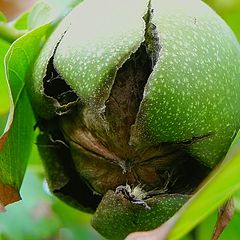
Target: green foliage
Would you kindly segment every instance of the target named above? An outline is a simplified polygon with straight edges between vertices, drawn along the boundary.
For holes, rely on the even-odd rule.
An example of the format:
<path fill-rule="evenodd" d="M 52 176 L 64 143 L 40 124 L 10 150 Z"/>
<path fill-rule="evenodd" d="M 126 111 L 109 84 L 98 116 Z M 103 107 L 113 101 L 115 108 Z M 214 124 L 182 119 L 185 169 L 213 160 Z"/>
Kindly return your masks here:
<path fill-rule="evenodd" d="M 0 22 L 6 22 L 7 20 L 5 15 L 1 12 L 0 13 Z"/>
<path fill-rule="evenodd" d="M 34 134 L 33 130 L 35 123 L 34 117 L 25 86 L 27 80 L 33 64 L 48 34 L 48 31 L 53 28 L 54 24 L 44 25 L 38 28 L 18 39 L 10 46 L 9 42 L 20 33 L 18 30 L 27 30 L 29 22 L 29 13 L 25 13 L 10 24 L 1 23 L 5 34 L 1 33 L 2 39 L 0 37 L 0 74 L 2 86 L 0 91 L 1 95 L 1 109 L 0 114 L 1 120 L 0 122 L 2 126 L 6 120 L 6 116 L 9 108 L 8 121 L 0 139 L 0 180 L 1 184 L 12 187 L 17 192 L 21 185 L 32 145 Z M 10 200 L 4 196 L 0 201 L 3 205 L 8 204 Z M 10 191 L 3 190 L 10 196 Z M 5 20 L 3 15 L 1 15 L 1 21 Z M 10 110 L 9 107 L 9 100 L 10 102 Z"/>
<path fill-rule="evenodd" d="M 0 87 L 0 97 L 1 95 L 0 104 L 0 116 L 1 116 L 7 113 L 9 109 L 9 101 L 7 84 L 4 69 L 4 57 L 10 45 L 9 43 L 1 39 L 0 40 Z"/>
<path fill-rule="evenodd" d="M 82 213 L 64 204 L 55 198 L 49 193 L 44 181 L 32 168 L 27 171 L 21 191 L 23 197 L 22 201 L 7 207 L 7 212 L 0 214 L 0 239 L 13 240 L 35 240 L 50 239 L 57 238 L 55 239 L 73 240 L 81 238 L 82 239 L 92 239 L 99 240 L 102 238 L 91 228 L 89 223 L 90 215 Z"/>
<path fill-rule="evenodd" d="M 229 25 L 235 33 L 239 40 L 240 40 L 240 30 L 239 26 L 240 18 L 240 1 L 238 0 L 227 0 L 229 1 L 223 0 L 205 0 L 205 2 L 211 6 Z"/>
<path fill-rule="evenodd" d="M 217 214 L 215 213 L 209 216 L 200 224 L 196 230 L 197 240 L 202 240 L 211 239 L 212 232 L 217 219 Z M 224 231 L 220 237 L 219 240 L 238 240 L 240 235 L 239 220 L 240 222 L 240 212 L 238 211 L 237 211 L 234 216 L 227 228 Z"/>
<path fill-rule="evenodd" d="M 12 22 L 11 21 L 11 25 L 16 29 L 21 30 L 27 30 L 28 28 L 28 24 L 29 12 L 25 12 Z"/>
<path fill-rule="evenodd" d="M 28 20 L 28 27 L 29 29 L 33 29 L 51 21 L 56 21 L 62 18 L 74 7 L 82 1 L 83 0 L 72 0 L 62 1 L 60 2 L 56 0 L 51 0 L 45 1 L 47 0 L 41 0 L 43 1 L 38 1 L 33 7 L 32 11 L 30 13 Z"/>
<path fill-rule="evenodd" d="M 4 132 L 0 140 L 0 181 L 4 184 L 12 187 L 17 190 L 20 188 L 25 171 L 32 145 L 34 133 L 33 129 L 35 121 L 30 103 L 27 94 L 25 86 L 28 76 L 30 70 L 35 58 L 38 54 L 47 31 L 50 27 L 48 24 L 38 29 L 19 39 L 12 44 L 6 55 L 5 60 L 6 78 L 9 85 L 10 103 L 10 111 L 7 124 Z M 3 82 L 6 79 L 2 78 Z"/>

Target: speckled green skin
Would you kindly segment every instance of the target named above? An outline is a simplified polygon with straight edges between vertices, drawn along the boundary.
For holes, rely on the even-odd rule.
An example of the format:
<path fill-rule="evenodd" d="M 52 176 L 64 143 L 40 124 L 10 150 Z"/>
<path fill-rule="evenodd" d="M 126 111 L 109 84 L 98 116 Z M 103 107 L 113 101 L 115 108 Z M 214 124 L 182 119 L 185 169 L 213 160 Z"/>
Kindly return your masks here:
<path fill-rule="evenodd" d="M 223 159 L 234 137 L 240 126 L 240 47 L 235 37 L 229 28 L 218 15 L 203 3 L 197 0 L 152 0 L 150 6 L 153 11 L 151 23 L 155 25 L 161 48 L 159 56 L 145 87 L 142 101 L 134 124 L 132 125 L 129 144 L 136 147 L 153 146 L 163 143 L 173 143 L 180 146 L 190 155 L 198 161 L 211 168 Z M 45 75 L 48 62 L 54 52 L 55 47 L 59 43 L 54 56 L 54 66 L 63 79 L 69 84 L 79 97 L 85 112 L 92 112 L 100 118 L 111 90 L 117 72 L 145 40 L 146 24 L 143 17 L 148 11 L 149 1 L 145 0 L 91 0 L 82 3 L 66 17 L 49 39 L 36 62 L 32 81 L 29 86 L 33 104 L 37 114 L 44 119 L 52 119 L 60 107 L 55 100 L 45 95 L 42 81 Z M 139 212 L 128 212 L 129 207 L 121 205 L 114 197 L 113 193 L 107 193 L 99 207 L 94 218 L 93 224 L 99 232 L 110 238 L 115 231 L 116 223 L 123 224 L 113 238 L 120 239 L 131 231 L 152 229 L 157 226 L 173 215 L 177 210 L 187 199 L 171 195 L 155 198 L 153 210 L 149 212 L 140 206 L 129 206 Z"/>
<path fill-rule="evenodd" d="M 202 136 L 209 133 L 211 136 L 202 141 L 197 142 L 188 147 L 188 151 L 195 157 L 209 166 L 213 166 L 222 159 L 239 128 L 240 122 L 240 110 L 239 106 L 240 96 L 240 47 L 234 35 L 222 20 L 209 8 L 199 1 L 157 1 L 152 1 L 152 8 L 154 9 L 153 22 L 157 27 L 163 48 L 157 63 L 145 89 L 145 96 L 133 131 L 132 142 L 136 144 L 147 132 L 148 140 L 154 143 L 161 141 L 173 141 L 180 142 L 198 136 Z"/>
<path fill-rule="evenodd" d="M 145 231 L 153 229 L 159 226 L 163 223 L 179 209 L 190 197 L 186 195 L 168 195 L 156 196 L 147 200 L 147 204 L 152 208 L 149 210 L 144 209 L 142 206 L 133 205 L 127 200 L 121 197 L 117 198 L 116 197 L 113 191 L 109 191 L 104 197 L 97 210 L 92 220 L 92 224 L 95 229 L 104 236 L 108 239 L 115 240 L 121 240 L 125 238 L 129 233 L 137 231 Z"/>
<path fill-rule="evenodd" d="M 135 0 L 130 2 L 112 1 L 89 1 L 84 2 L 77 7 L 63 21 L 50 38 L 46 44 L 36 63 L 31 89 L 34 93 L 33 100 L 36 104 L 36 108 L 41 108 L 42 104 L 49 105 L 45 111 L 39 110 L 39 114 L 45 118 L 51 117 L 55 115 L 55 110 L 52 106 L 52 101 L 43 96 L 43 90 L 42 79 L 45 74 L 48 61 L 52 55 L 55 47 L 65 32 L 64 39 L 60 44 L 55 55 L 54 62 L 55 66 L 64 79 L 68 79 L 68 82 L 80 97 L 83 103 L 99 110 L 103 108 L 107 99 L 117 71 L 121 66 L 140 45 L 144 40 L 145 23 L 142 17 L 146 14 L 147 10 L 148 1 L 142 0 Z"/>
<path fill-rule="evenodd" d="M 161 0 L 152 1 L 153 16 L 152 23 L 156 26 L 162 47 L 159 58 L 145 88 L 143 100 L 135 124 L 132 129 L 131 144 L 147 143 L 156 144 L 160 142 L 182 142 L 206 135 L 211 135 L 201 141 L 197 141 L 186 147 L 188 152 L 205 164 L 212 167 L 223 158 L 240 124 L 240 110 L 239 106 L 240 92 L 240 49 L 239 44 L 231 31 L 221 18 L 202 2 L 186 0 L 180 2 L 176 0 L 167 1 Z M 36 63 L 31 89 L 34 105 L 39 115 L 49 118 L 55 114 L 55 107 L 53 107 L 52 100 L 43 95 L 42 80 L 48 60 L 53 53 L 54 48 L 66 29 L 67 31 L 55 55 L 55 66 L 59 72 L 68 82 L 80 97 L 82 102 L 92 109 L 101 112 L 108 97 L 116 73 L 119 68 L 140 45 L 144 38 L 145 23 L 142 18 L 147 11 L 148 1 L 90 1 L 82 4 L 73 11 L 60 25 L 50 38 Z M 42 109 L 44 102 L 46 107 Z"/>

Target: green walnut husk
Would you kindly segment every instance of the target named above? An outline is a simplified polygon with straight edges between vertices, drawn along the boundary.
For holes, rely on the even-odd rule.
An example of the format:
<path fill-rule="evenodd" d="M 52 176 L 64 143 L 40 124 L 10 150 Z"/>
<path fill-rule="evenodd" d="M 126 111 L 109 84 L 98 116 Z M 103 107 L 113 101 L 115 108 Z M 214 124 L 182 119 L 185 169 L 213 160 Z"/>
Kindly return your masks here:
<path fill-rule="evenodd" d="M 159 222 L 164 222 L 168 220 L 169 216 L 174 214 L 190 197 L 187 195 L 161 195 L 155 196 L 145 201 L 152 209 L 147 210 L 140 206 L 134 205 L 124 198 L 117 198 L 113 191 L 109 190 L 105 195 L 102 200 L 97 209 L 92 220 L 92 225 L 103 235 L 108 239 L 124 239 L 130 232 L 139 231 L 145 231 L 150 230 L 159 226 Z"/>
<path fill-rule="evenodd" d="M 109 233 L 113 231 L 116 239 L 126 236 L 129 232 L 154 228 L 172 216 L 188 198 L 178 196 L 190 196 L 215 165 L 223 159 L 240 125 L 240 46 L 233 33 L 220 17 L 201 1 L 183 0 L 151 0 L 100 0 L 89 0 L 80 4 L 63 20 L 49 38 L 36 61 L 31 80 L 28 85 L 29 92 L 38 120 L 38 125 L 41 131 L 38 141 L 39 149 L 43 159 L 51 190 L 61 199 L 79 209 L 93 213 L 96 211 L 93 222 L 94 227 L 103 235 L 110 238 Z M 130 207 L 119 207 L 117 194 L 109 194 L 109 190 L 113 191 L 120 185 L 129 185 L 133 189 L 139 185 L 143 192 L 141 200 L 151 202 L 154 206 L 149 212 L 142 206 L 135 206 L 132 200 L 123 195 Z M 121 226 L 116 229 L 115 220 L 122 216 Z M 141 213 L 131 215 L 132 209 L 138 208 Z M 169 207 L 168 202 L 175 202 L 174 207 Z M 127 216 L 138 224 L 131 224 Z M 124 212 L 110 211 L 115 208 Z M 172 210 L 165 211 L 166 207 Z M 149 220 L 154 217 L 154 221 Z"/>

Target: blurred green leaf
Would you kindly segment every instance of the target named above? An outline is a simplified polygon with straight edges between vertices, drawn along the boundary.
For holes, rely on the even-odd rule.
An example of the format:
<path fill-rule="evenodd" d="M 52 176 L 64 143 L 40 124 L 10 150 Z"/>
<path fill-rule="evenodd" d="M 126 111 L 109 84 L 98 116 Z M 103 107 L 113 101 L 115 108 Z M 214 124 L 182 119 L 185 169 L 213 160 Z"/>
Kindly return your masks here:
<path fill-rule="evenodd" d="M 61 19 L 73 8 L 83 0 L 67 0 L 59 2 L 60 1 L 54 0 L 43 0 L 38 2 L 37 2 L 30 13 L 28 21 L 28 25 L 29 29 L 33 29 L 51 21 L 56 20 L 56 21 Z"/>
<path fill-rule="evenodd" d="M 215 212 L 209 216 L 197 227 L 196 232 L 196 236 L 197 236 L 196 240 L 202 240 L 211 239 L 212 234 L 213 232 L 214 226 L 216 222 L 217 218 L 217 212 Z M 219 240 L 238 240 L 240 235 L 239 220 L 240 222 L 240 213 L 238 212 L 236 212 L 231 221 L 222 234 L 219 238 Z"/>
<path fill-rule="evenodd" d="M 204 0 L 207 4 L 211 6 L 221 17 L 225 20 L 235 33 L 239 40 L 240 40 L 240 29 L 239 25 L 240 21 L 240 1 L 238 0 Z"/>
<path fill-rule="evenodd" d="M 0 22 L 6 22 L 7 20 L 6 16 L 1 12 L 0 13 Z"/>
<path fill-rule="evenodd" d="M 25 86 L 25 84 L 31 70 L 32 65 L 37 56 L 46 37 L 46 34 L 50 27 L 50 25 L 45 25 L 20 38 L 12 44 L 5 58 L 5 64 L 6 74 L 11 94 L 10 95 L 10 112 L 7 124 L 4 132 L 0 138 L 0 202 L 2 205 L 6 205 L 12 202 L 19 200 L 19 195 L 18 191 L 21 185 L 30 153 L 34 136 L 33 127 L 35 123 L 34 117 Z"/>
<path fill-rule="evenodd" d="M 169 235 L 169 239 L 179 239 L 192 229 L 211 213 L 225 201 L 233 195 L 233 193 L 240 189 L 240 141 L 238 145 L 234 146 L 228 154 L 222 164 L 215 169 L 203 184 L 199 191 L 192 197 L 174 217 L 178 220 L 176 224 L 171 231 Z"/>
<path fill-rule="evenodd" d="M 240 6 L 239 9 L 235 11 L 228 15 L 224 16 L 224 17 L 226 21 L 235 33 L 239 41 L 240 41 L 240 26 L 239 28 L 240 20 Z"/>
<path fill-rule="evenodd" d="M 234 201 L 236 212 L 237 210 L 240 214 L 240 191 L 237 191 L 234 195 Z"/>
<path fill-rule="evenodd" d="M 36 3 L 33 8 L 29 15 L 28 22 L 28 27 L 29 29 L 33 29 L 46 23 L 51 21 L 54 17 L 54 10 L 48 3 L 41 1 L 40 1 Z"/>
<path fill-rule="evenodd" d="M 90 222 L 92 216 L 88 214 L 79 211 L 73 208 L 68 206 L 60 201 L 56 201 L 53 207 L 54 212 L 57 214 L 63 225 L 66 231 L 67 229 L 69 233 L 70 231 L 71 233 L 71 238 L 72 240 L 79 239 L 79 236 L 81 236 L 81 239 L 96 239 L 94 240 L 100 239 L 104 239 L 91 227 Z"/>
<path fill-rule="evenodd" d="M 12 22 L 11 21 L 11 25 L 15 28 L 19 30 L 27 30 L 28 28 L 28 24 L 29 12 L 25 12 Z"/>
<path fill-rule="evenodd" d="M 8 207 L 7 208 L 7 212 L 0 214 L 0 234 L 6 235 L 8 239 L 29 240 L 46 239 L 50 239 L 50 237 L 55 236 L 57 232 L 61 225 L 60 221 L 56 215 L 52 210 L 52 206 L 53 202 L 50 196 L 43 192 L 42 185 L 41 181 L 35 176 L 32 172 L 28 171 L 21 193 L 23 200 Z"/>
<path fill-rule="evenodd" d="M 0 214 L 0 239 L 2 240 L 1 236 L 5 236 L 5 239 L 14 240 L 32 240 L 55 239 L 67 240 L 86 239 L 93 239 L 98 240 L 102 239 L 90 226 L 89 221 L 91 217 L 90 215 L 80 212 L 66 205 L 51 195 L 44 191 L 45 188 L 42 179 L 40 178 L 29 168 L 25 177 L 21 191 L 22 201 L 16 203 L 8 206 L 5 213 Z"/>

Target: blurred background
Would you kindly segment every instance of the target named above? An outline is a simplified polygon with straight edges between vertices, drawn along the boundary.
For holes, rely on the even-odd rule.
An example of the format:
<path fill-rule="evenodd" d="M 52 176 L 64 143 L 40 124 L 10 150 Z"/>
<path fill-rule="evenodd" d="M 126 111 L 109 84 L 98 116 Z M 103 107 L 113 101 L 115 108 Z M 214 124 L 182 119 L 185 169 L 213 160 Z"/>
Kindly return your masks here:
<path fill-rule="evenodd" d="M 85 214 L 68 206 L 51 195 L 45 181 L 43 168 L 35 144 L 33 150 L 30 161 L 21 191 L 22 201 L 13 204 L 7 207 L 7 211 L 0 215 L 0 240 L 87 240 L 94 239 L 98 240 L 103 239 L 90 225 L 91 215 Z M 240 41 L 240 0 L 205 0 L 230 26 L 233 30 Z M 4 13 L 7 17 L 8 21 L 11 21 L 25 11 L 31 8 L 36 0 L 0 0 L 0 11 Z M 190 235 L 185 237 L 184 240 L 209 240 L 217 217 L 217 212 L 202 222 Z M 240 201 L 236 197 L 235 202 L 237 210 L 232 221 L 219 240 L 236 240 L 240 239 Z M 6 88 L 0 80 L 0 134 L 2 133 L 8 113 L 9 106 Z M 7 47 L 4 43 L 0 41 L 0 60 L 6 52 Z M 2 74 L 0 71 L 0 79 Z"/>

